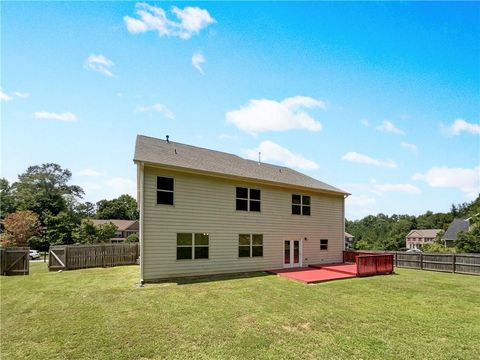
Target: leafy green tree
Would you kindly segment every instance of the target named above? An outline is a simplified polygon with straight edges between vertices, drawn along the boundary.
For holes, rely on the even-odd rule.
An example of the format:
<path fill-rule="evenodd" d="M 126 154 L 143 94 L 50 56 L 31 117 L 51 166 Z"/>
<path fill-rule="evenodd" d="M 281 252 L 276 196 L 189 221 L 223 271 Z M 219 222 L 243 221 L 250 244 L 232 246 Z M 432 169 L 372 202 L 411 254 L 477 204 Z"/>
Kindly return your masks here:
<path fill-rule="evenodd" d="M 25 211 L 17 211 L 7 216 L 4 221 L 5 232 L 6 234 L 2 238 L 2 246 L 15 246 L 24 247 L 28 245 L 28 240 L 33 236 L 40 232 L 40 222 L 37 214 L 29 210 Z"/>
<path fill-rule="evenodd" d="M 43 165 L 30 166 L 25 173 L 19 175 L 19 181 L 13 184 L 13 189 L 18 209 L 23 210 L 30 210 L 38 214 L 42 222 L 50 215 L 57 216 L 60 212 L 68 210 L 66 196 L 72 196 L 80 199 L 84 193 L 80 186 L 72 185 L 68 185 L 72 175 L 70 171 L 66 169 L 62 169 L 60 165 L 52 163 L 42 164 Z"/>
<path fill-rule="evenodd" d="M 91 220 L 91 219 L 85 218 L 87 219 L 82 219 L 80 226 L 74 231 L 73 236 L 74 239 L 76 243 L 91 244 L 96 243 L 96 238 L 97 238 L 95 226 Z"/>
<path fill-rule="evenodd" d="M 97 203 L 97 210 L 96 219 L 113 219 L 134 220 L 138 220 L 139 214 L 137 208 L 137 201 L 131 196 L 127 194 L 122 195 L 116 199 L 110 200 L 102 200 Z"/>
<path fill-rule="evenodd" d="M 108 222 L 108 223 L 97 225 L 96 228 L 97 242 L 100 243 L 109 242 L 110 239 L 114 237 L 118 227 L 111 222 Z"/>
<path fill-rule="evenodd" d="M 128 236 L 126 240 L 127 243 L 134 243 L 139 242 L 139 236 L 136 234 L 132 234 Z"/>
<path fill-rule="evenodd" d="M 480 224 L 476 223 L 478 224 L 474 224 L 468 232 L 461 232 L 457 235 L 457 239 L 454 243 L 457 250 L 457 252 L 466 253 L 480 253 Z"/>
<path fill-rule="evenodd" d="M 424 252 L 443 253 L 450 253 L 455 252 L 455 248 L 447 247 L 443 246 L 445 245 L 439 242 L 435 241 L 434 242 L 425 244 L 422 249 Z"/>
<path fill-rule="evenodd" d="M 9 183 L 5 178 L 0 178 L 0 218 L 4 218 L 8 215 L 16 211 L 15 203 L 15 199 L 13 195 L 13 191 L 12 187 Z"/>
<path fill-rule="evenodd" d="M 48 213 L 45 214 L 44 221 L 45 228 L 43 236 L 45 241 L 51 245 L 70 244 L 74 243 L 73 233 L 78 225 L 74 217 L 72 217 L 72 214 L 68 212 L 63 211 L 55 215 Z"/>

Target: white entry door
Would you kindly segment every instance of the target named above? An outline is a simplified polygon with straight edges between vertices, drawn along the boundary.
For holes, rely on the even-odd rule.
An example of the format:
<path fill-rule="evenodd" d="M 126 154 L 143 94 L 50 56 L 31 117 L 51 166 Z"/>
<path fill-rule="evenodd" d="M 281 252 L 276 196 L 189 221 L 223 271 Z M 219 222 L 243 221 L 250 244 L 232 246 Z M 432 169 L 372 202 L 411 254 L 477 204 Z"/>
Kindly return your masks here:
<path fill-rule="evenodd" d="M 302 267 L 302 245 L 301 240 L 284 240 L 284 268 Z"/>

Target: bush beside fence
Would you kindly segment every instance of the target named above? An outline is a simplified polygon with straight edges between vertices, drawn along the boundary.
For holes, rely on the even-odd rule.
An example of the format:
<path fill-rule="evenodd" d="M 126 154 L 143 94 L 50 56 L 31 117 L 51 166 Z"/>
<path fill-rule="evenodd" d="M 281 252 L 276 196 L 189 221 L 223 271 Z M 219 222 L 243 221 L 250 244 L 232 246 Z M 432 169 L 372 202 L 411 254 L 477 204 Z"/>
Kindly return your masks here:
<path fill-rule="evenodd" d="M 51 246 L 49 253 L 49 271 L 64 270 L 70 270 L 83 268 L 102 267 L 112 267 L 122 265 L 128 265 L 137 264 L 139 253 L 139 246 L 137 242 L 132 244 L 109 244 L 87 245 L 71 245 Z"/>

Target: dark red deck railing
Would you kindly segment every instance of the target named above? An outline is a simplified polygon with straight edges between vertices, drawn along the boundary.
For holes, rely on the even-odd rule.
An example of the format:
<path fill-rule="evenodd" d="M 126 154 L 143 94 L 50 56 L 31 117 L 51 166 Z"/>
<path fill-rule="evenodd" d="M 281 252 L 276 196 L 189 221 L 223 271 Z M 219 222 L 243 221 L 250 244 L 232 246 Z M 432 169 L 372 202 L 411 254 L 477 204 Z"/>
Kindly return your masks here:
<path fill-rule="evenodd" d="M 343 256 L 345 262 L 356 263 L 357 276 L 367 276 L 381 274 L 386 274 L 393 273 L 394 269 L 394 258 L 393 254 L 375 254 L 363 252 L 348 251 L 344 251 Z"/>

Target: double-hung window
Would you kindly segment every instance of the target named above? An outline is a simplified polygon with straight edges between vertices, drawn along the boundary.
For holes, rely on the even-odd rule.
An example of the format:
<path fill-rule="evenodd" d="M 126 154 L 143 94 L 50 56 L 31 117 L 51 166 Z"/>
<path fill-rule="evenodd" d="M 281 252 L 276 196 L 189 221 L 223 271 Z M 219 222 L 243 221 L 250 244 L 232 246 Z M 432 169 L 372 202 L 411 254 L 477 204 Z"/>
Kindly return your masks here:
<path fill-rule="evenodd" d="M 311 200 L 310 196 L 300 195 L 296 194 L 292 194 L 292 214 L 297 215 L 305 215 L 310 216 L 311 212 Z"/>
<path fill-rule="evenodd" d="M 177 233 L 177 260 L 208 259 L 209 255 L 209 233 Z"/>
<path fill-rule="evenodd" d="M 245 188 L 241 187 L 236 187 L 236 210 L 245 211 L 251 211 L 260 212 L 261 206 L 261 191 L 258 189 Z"/>
<path fill-rule="evenodd" d="M 263 234 L 239 234 L 239 257 L 263 257 Z"/>
<path fill-rule="evenodd" d="M 157 176 L 157 204 L 174 205 L 174 180 L 173 178 Z"/>
<path fill-rule="evenodd" d="M 328 250 L 328 239 L 321 239 L 320 242 L 320 250 Z"/>

